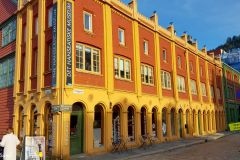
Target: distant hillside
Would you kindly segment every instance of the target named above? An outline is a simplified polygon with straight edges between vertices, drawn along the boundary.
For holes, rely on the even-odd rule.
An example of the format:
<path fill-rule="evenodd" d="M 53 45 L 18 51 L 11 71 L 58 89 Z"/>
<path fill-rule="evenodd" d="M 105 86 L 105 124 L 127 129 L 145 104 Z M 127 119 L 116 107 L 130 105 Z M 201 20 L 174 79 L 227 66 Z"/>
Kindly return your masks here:
<path fill-rule="evenodd" d="M 240 48 L 240 35 L 237 36 L 229 37 L 228 37 L 225 43 L 225 44 L 219 46 L 215 49 L 222 49 L 227 52 L 229 52 L 233 50 L 234 49 Z"/>

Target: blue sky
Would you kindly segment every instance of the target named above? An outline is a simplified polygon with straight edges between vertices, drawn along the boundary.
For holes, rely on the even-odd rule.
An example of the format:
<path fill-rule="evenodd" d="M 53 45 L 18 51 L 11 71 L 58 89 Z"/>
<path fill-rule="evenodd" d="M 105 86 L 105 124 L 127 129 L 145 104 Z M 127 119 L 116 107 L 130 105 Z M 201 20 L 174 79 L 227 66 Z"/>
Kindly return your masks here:
<path fill-rule="evenodd" d="M 143 14 L 148 17 L 152 15 L 153 11 L 157 11 L 159 18 L 159 24 L 165 28 L 169 25 L 169 22 L 174 22 L 175 30 L 177 31 L 177 35 L 181 36 L 184 31 L 185 31 L 193 37 L 193 39 L 197 39 L 200 50 L 205 44 L 208 50 L 212 49 L 225 42 L 227 37 L 235 35 L 240 35 L 240 0 L 138 0 L 138 6 L 139 12 Z M 122 0 L 123 2 L 127 3 L 131 0 Z"/>

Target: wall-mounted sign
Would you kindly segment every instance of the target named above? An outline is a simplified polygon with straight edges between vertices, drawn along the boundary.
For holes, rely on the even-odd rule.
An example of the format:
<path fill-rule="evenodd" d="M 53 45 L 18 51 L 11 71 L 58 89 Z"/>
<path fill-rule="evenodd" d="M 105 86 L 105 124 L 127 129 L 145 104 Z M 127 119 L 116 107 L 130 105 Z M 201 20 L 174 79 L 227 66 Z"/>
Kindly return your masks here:
<path fill-rule="evenodd" d="M 45 95 L 49 95 L 53 92 L 52 91 L 51 89 L 47 89 L 44 91 Z"/>
<path fill-rule="evenodd" d="M 56 69 L 57 63 L 57 4 L 56 2 L 53 6 L 52 21 L 52 63 L 51 61 L 52 65 L 52 86 L 55 87 L 56 85 L 56 81 L 57 73 Z"/>
<path fill-rule="evenodd" d="M 240 131 L 240 122 L 236 122 L 238 123 L 233 123 L 229 124 L 230 131 Z"/>
<path fill-rule="evenodd" d="M 66 4 L 66 85 L 71 86 L 72 84 L 72 3 L 67 1 Z"/>

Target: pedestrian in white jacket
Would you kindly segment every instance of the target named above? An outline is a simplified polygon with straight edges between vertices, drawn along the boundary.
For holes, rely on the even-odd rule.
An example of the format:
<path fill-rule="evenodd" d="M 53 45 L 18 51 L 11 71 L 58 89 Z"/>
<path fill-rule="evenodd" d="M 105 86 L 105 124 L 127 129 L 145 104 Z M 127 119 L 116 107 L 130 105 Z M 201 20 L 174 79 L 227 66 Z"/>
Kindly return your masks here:
<path fill-rule="evenodd" d="M 0 141 L 0 146 L 4 147 L 4 151 L 3 158 L 5 160 L 16 160 L 16 148 L 18 144 L 19 146 L 20 142 L 16 135 L 13 134 L 13 129 L 9 128 L 8 130 L 8 134 L 4 135 L 1 142 Z"/>

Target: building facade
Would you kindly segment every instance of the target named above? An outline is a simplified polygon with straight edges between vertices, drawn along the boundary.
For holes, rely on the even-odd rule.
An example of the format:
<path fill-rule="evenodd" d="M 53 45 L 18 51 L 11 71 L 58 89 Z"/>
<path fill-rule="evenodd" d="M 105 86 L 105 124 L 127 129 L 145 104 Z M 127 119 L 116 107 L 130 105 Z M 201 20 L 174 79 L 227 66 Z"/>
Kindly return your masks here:
<path fill-rule="evenodd" d="M 14 70 L 15 58 L 15 53 L 16 25 L 16 17 L 15 12 L 17 9 L 17 2 L 12 0 L 8 1 L 0 0 L 0 140 L 6 131 L 9 127 L 12 127 L 12 118 L 14 106 L 13 93 Z"/>
<path fill-rule="evenodd" d="M 118 0 L 31 0 L 27 1 L 19 0 L 17 19 L 17 38 L 14 95 L 14 117 L 13 124 L 15 132 L 21 137 L 25 135 L 44 135 L 46 139 L 46 148 L 49 154 L 55 157 L 66 159 L 71 155 L 83 153 L 91 154 L 110 151 L 113 143 L 121 138 L 127 138 L 131 146 L 139 146 L 141 136 L 149 134 L 155 137 L 158 142 L 170 141 L 189 137 L 214 133 L 225 129 L 225 114 L 223 106 L 222 69 L 221 62 L 213 57 L 207 55 L 206 48 L 198 50 L 197 41 L 192 44 L 188 44 L 186 33 L 179 37 L 175 35 L 173 24 L 166 29 L 158 25 L 158 17 L 155 12 L 149 19 L 138 13 L 136 0 L 132 1 L 127 5 Z"/>
<path fill-rule="evenodd" d="M 225 109 L 227 124 L 238 122 L 240 121 L 240 81 L 240 73 L 236 70 L 225 63 L 222 64 L 223 68 L 223 81 L 225 101 Z"/>

